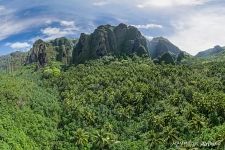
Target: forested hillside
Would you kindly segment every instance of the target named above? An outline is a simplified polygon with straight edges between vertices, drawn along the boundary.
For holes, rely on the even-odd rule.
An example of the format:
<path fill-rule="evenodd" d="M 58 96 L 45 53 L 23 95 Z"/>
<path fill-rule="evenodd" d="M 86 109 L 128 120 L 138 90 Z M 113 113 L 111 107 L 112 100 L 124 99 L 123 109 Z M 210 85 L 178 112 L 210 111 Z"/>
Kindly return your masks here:
<path fill-rule="evenodd" d="M 146 149 L 160 150 L 188 148 L 198 148 L 203 150 L 210 149 L 223 149 L 224 143 L 225 117 L 225 78 L 224 80 L 225 70 L 224 63 L 211 61 L 206 63 L 197 62 L 191 65 L 185 62 L 179 65 L 154 64 L 151 59 L 144 57 L 139 57 L 135 56 L 129 57 L 119 57 L 107 56 L 100 59 L 89 61 L 85 63 L 67 68 L 62 68 L 59 63 L 52 63 L 45 67 L 37 71 L 35 65 L 30 65 L 14 73 L 1 75 L 0 90 L 1 103 L 0 108 L 1 113 L 0 126 L 0 149 L 95 149 L 104 149 L 127 150 Z M 183 143 L 192 141 L 194 145 Z M 204 144 L 204 142 L 212 144 Z"/>
<path fill-rule="evenodd" d="M 0 149 L 3 150 L 13 149 L 17 150 L 40 149 L 52 149 L 58 136 L 58 132 L 57 127 L 60 120 L 60 113 L 61 108 L 58 95 L 56 91 L 52 89 L 48 89 L 47 87 L 41 86 L 42 82 L 38 82 L 39 78 L 37 73 L 32 73 L 29 68 L 26 68 L 19 73 L 3 74 L 0 75 L 0 114 Z"/>
<path fill-rule="evenodd" d="M 90 35 L 82 34 L 79 40 L 60 38 L 49 41 L 37 40 L 29 52 L 23 53 L 17 52 L 0 58 L 1 62 L 0 87 L 0 150 L 28 150 L 32 149 L 43 150 L 132 150 L 177 150 L 198 149 L 205 150 L 216 149 L 225 150 L 225 78 L 224 53 L 220 51 L 220 55 L 213 55 L 209 57 L 193 57 L 180 49 L 164 38 L 155 38 L 149 43 L 137 28 L 121 24 L 115 27 L 108 25 L 99 27 Z"/>

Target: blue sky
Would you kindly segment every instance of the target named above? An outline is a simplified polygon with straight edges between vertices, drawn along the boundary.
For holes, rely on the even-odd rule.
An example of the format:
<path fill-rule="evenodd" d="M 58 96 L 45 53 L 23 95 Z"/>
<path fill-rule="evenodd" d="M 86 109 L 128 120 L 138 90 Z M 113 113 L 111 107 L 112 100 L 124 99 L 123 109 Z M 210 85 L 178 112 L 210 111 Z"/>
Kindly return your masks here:
<path fill-rule="evenodd" d="M 207 49 L 216 45 L 225 45 L 225 1 L 223 0 L 0 0 L 0 56 L 17 50 L 26 51 L 30 49 L 34 41 L 40 38 L 46 40 L 50 40 L 59 37 L 79 38 L 80 33 L 91 33 L 98 26 L 104 24 L 109 24 L 116 25 L 122 22 L 131 25 L 133 25 L 140 29 L 143 34 L 150 39 L 153 37 L 162 36 L 167 38 L 180 48 L 192 54 L 195 54 L 200 51 Z"/>

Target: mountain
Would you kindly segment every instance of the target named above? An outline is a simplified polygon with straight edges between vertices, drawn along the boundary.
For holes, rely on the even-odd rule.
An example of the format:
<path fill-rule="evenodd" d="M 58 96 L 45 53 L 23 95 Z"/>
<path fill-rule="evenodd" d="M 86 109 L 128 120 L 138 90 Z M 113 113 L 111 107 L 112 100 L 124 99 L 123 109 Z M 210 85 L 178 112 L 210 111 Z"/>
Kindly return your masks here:
<path fill-rule="evenodd" d="M 197 57 L 204 57 L 215 56 L 223 52 L 224 50 L 225 52 L 225 47 L 222 47 L 218 45 L 213 48 L 211 48 L 207 50 L 200 52 L 195 56 Z"/>
<path fill-rule="evenodd" d="M 70 64 L 72 59 L 72 54 L 74 47 L 74 46 L 77 42 L 77 40 L 70 40 L 64 37 L 60 38 L 58 38 L 54 40 L 50 41 L 50 42 L 55 50 L 58 54 L 56 58 L 56 60 L 62 62 L 64 64 Z"/>
<path fill-rule="evenodd" d="M 7 70 L 7 63 L 9 59 L 9 55 L 3 55 L 5 56 L 0 56 L 0 71 L 2 71 L 5 70 L 3 71 Z"/>
<path fill-rule="evenodd" d="M 163 37 L 158 37 L 154 38 L 150 41 L 148 41 L 148 47 L 149 53 L 151 57 L 155 63 L 160 63 L 160 65 L 163 61 L 166 64 L 171 64 L 180 63 L 183 59 L 191 56 L 191 55 L 181 50 L 167 39 Z"/>
<path fill-rule="evenodd" d="M 128 26 L 124 24 L 119 24 L 118 26 L 104 25 L 98 27 L 93 33 L 89 35 L 82 33 L 73 53 L 73 63 L 77 64 L 85 62 L 86 60 L 99 58 L 103 56 L 112 54 L 113 55 L 130 55 L 135 53 L 140 56 L 143 55 L 148 55 L 148 51 L 147 42 L 146 38 L 144 37 L 138 29 L 132 26 Z"/>
<path fill-rule="evenodd" d="M 55 52 L 52 45 L 48 43 L 43 41 L 43 40 L 40 39 L 36 41 L 33 46 L 29 53 L 29 54 L 26 61 L 27 64 L 36 63 L 38 67 L 42 67 L 46 65 L 50 60 L 54 60 L 56 57 L 56 50 Z"/>
<path fill-rule="evenodd" d="M 37 63 L 37 67 L 43 67 L 51 61 L 58 61 L 65 65 L 83 63 L 91 59 L 97 59 L 103 56 L 110 55 L 121 56 L 125 55 L 130 56 L 134 54 L 141 56 L 148 56 L 154 59 L 156 58 L 160 62 L 170 63 L 175 64 L 179 55 L 179 61 L 184 58 L 186 54 L 168 40 L 162 37 L 153 38 L 153 40 L 149 41 L 146 39 L 136 27 L 126 25 L 121 23 L 117 26 L 105 25 L 98 26 L 93 33 L 89 34 L 82 33 L 79 40 L 74 40 L 68 39 L 64 37 L 49 41 L 37 40 L 34 44 L 32 48 L 29 52 L 26 60 L 26 64 Z M 163 59 L 166 58 L 166 60 Z"/>
<path fill-rule="evenodd" d="M 17 70 L 23 66 L 24 64 L 25 58 L 26 60 L 27 53 L 25 52 L 15 51 L 17 52 L 14 52 L 8 55 L 5 55 L 0 57 L 0 71 L 13 72 L 11 71 Z"/>
<path fill-rule="evenodd" d="M 72 59 L 72 54 L 74 47 L 75 43 L 76 45 L 76 40 L 71 40 L 64 37 L 60 38 L 58 38 L 54 40 L 47 42 L 44 41 L 40 39 L 35 42 L 27 57 L 26 64 L 34 63 L 38 63 L 36 64 L 40 67 L 46 66 L 45 65 L 52 60 L 55 61 L 59 61 L 66 65 L 70 64 Z"/>
<path fill-rule="evenodd" d="M 89 35 L 83 34 L 77 44 L 77 40 L 60 38 L 50 41 L 37 40 L 29 52 L 16 52 L 9 55 L 0 57 L 0 69 L 2 60 L 3 70 L 0 75 L 0 150 L 33 150 L 127 150 L 159 150 L 190 149 L 190 145 L 179 141 L 192 141 L 197 144 L 191 147 L 201 150 L 218 149 L 224 150 L 225 124 L 225 51 L 219 52 L 217 56 L 204 59 L 193 57 L 184 60 L 180 66 L 179 63 L 187 54 L 176 49 L 174 45 L 164 38 L 153 39 L 152 49 L 148 49 L 148 43 L 138 30 L 132 27 L 122 24 L 116 27 L 110 26 L 101 26 L 93 33 Z M 114 55 L 125 55 L 129 56 L 135 53 L 140 56 L 145 55 L 151 56 L 151 52 L 155 55 L 152 62 L 148 57 L 118 57 Z M 73 63 L 80 63 L 87 61 L 86 65 L 77 65 L 63 66 Z M 176 65 L 158 65 L 155 63 L 164 64 L 178 64 Z M 26 57 L 26 63 L 31 65 L 23 66 Z M 36 66 L 43 68 L 35 71 Z M 99 57 L 112 54 L 114 56 Z M 210 140 L 209 144 L 201 144 L 202 142 L 207 143 Z M 100 59 L 88 61 L 96 58 Z"/>
<path fill-rule="evenodd" d="M 149 43 L 148 41 L 149 53 L 150 53 L 152 58 L 157 58 L 161 56 L 165 53 L 170 53 L 172 56 L 177 57 L 179 53 L 183 52 L 176 46 L 167 39 L 162 37 L 155 37 L 157 38 L 153 38 Z"/>

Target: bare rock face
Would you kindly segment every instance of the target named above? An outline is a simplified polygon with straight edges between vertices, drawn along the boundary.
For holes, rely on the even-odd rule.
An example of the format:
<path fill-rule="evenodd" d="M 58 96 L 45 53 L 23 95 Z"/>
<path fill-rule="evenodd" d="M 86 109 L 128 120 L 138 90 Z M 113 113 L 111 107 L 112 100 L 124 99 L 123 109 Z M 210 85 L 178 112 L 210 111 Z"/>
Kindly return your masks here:
<path fill-rule="evenodd" d="M 37 40 L 34 44 L 33 47 L 30 52 L 27 58 L 27 62 L 25 63 L 29 64 L 33 63 L 37 63 L 38 67 L 43 67 L 47 64 L 49 60 L 53 59 L 55 57 L 55 53 L 52 46 L 45 42 L 41 40 Z"/>
<path fill-rule="evenodd" d="M 78 42 L 73 52 L 73 63 L 77 64 L 85 62 L 87 60 L 99 58 L 103 56 L 110 55 L 131 55 L 135 53 L 136 54 L 140 56 L 143 55 L 148 55 L 148 52 L 147 41 L 144 36 L 141 35 L 140 31 L 136 28 L 132 26 L 128 26 L 124 24 L 119 24 L 121 25 L 115 26 L 117 27 L 109 25 L 99 26 L 93 33 L 89 35 L 82 33 Z"/>
<path fill-rule="evenodd" d="M 168 40 L 162 37 L 156 37 L 158 38 L 153 38 L 149 43 L 149 52 L 151 53 L 151 57 L 154 59 L 155 58 L 161 57 L 164 53 L 169 53 L 175 56 L 176 56 L 183 51 L 180 50 L 180 49 Z"/>
<path fill-rule="evenodd" d="M 56 60 L 61 62 L 66 65 L 71 63 L 72 58 L 72 54 L 74 46 L 74 41 L 68 39 L 64 37 L 60 38 L 58 38 L 50 42 L 54 48 L 54 49 L 57 53 Z"/>

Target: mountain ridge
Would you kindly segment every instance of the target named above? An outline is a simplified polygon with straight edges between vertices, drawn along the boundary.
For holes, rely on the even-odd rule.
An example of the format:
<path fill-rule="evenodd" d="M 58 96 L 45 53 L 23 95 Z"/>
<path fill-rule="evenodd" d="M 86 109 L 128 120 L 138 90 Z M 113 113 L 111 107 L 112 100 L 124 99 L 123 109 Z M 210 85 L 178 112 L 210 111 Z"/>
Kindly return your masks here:
<path fill-rule="evenodd" d="M 222 47 L 218 45 L 214 46 L 214 47 L 200 52 L 196 54 L 196 57 L 200 57 L 205 58 L 205 57 L 214 56 L 219 54 L 224 51 L 225 51 L 225 47 Z"/>
<path fill-rule="evenodd" d="M 178 60 L 178 56 L 184 56 L 181 54 L 188 54 L 181 50 L 171 42 L 167 39 L 163 37 L 155 37 L 150 41 L 145 37 L 141 33 L 136 27 L 128 25 L 122 23 L 117 26 L 107 25 L 101 25 L 96 28 L 93 33 L 89 34 L 81 33 L 80 38 L 78 39 L 69 39 L 65 37 L 57 38 L 53 40 L 48 41 L 44 41 L 40 39 L 36 41 L 30 51 L 26 52 L 27 56 L 25 63 L 26 64 L 36 63 L 38 67 L 43 67 L 51 61 L 58 61 L 65 65 L 76 64 L 83 63 L 91 59 L 97 59 L 107 55 L 116 55 L 114 56 L 122 55 L 126 55 L 130 56 L 135 54 L 139 56 L 147 56 L 153 59 L 159 59 L 160 63 L 165 58 L 161 56 L 165 54 L 166 58 L 173 57 L 168 60 L 172 60 L 172 64 Z"/>
<path fill-rule="evenodd" d="M 99 26 L 94 32 L 89 35 L 82 33 L 78 42 L 73 52 L 73 63 L 81 63 L 89 59 L 94 59 L 99 58 L 103 56 L 111 54 L 114 55 L 121 55 L 125 54 L 127 55 L 135 53 L 138 55 L 148 55 L 147 41 L 146 39 L 137 28 L 120 23 L 118 26 L 105 25 Z"/>

